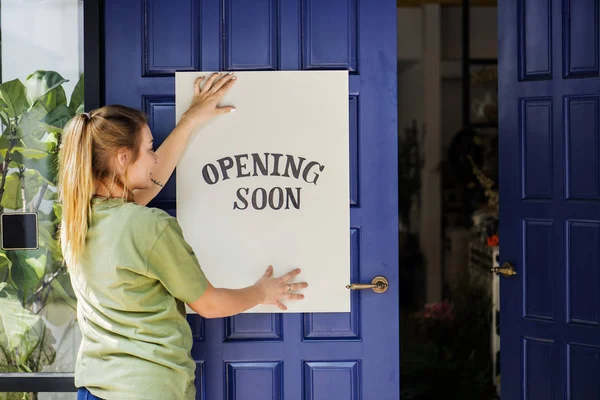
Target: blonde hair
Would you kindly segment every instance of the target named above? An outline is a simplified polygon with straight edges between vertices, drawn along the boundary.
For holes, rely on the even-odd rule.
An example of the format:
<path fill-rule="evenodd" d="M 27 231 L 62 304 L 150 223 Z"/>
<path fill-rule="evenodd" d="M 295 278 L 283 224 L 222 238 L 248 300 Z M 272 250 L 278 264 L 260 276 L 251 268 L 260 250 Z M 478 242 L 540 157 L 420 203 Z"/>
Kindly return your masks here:
<path fill-rule="evenodd" d="M 132 151 L 132 163 L 139 157 L 139 149 L 142 128 L 146 123 L 145 115 L 138 110 L 118 105 L 110 105 L 76 116 L 68 122 L 63 131 L 61 148 L 59 156 L 58 188 L 59 200 L 62 204 L 62 218 L 60 230 L 60 239 L 63 256 L 68 267 L 76 264 L 84 248 L 89 223 L 91 216 L 91 202 L 96 183 L 112 181 L 108 188 L 109 194 L 116 180 L 124 189 L 121 196 L 129 201 L 133 201 L 133 194 L 117 176 L 111 168 L 110 162 L 120 149 L 126 148 Z"/>

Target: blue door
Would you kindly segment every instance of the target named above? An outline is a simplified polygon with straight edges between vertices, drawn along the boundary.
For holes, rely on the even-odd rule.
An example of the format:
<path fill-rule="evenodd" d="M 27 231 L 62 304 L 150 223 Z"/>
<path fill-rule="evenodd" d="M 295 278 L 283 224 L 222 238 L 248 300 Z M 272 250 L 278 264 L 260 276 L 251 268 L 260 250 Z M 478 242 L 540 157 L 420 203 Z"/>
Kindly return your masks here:
<path fill-rule="evenodd" d="M 198 316 L 189 316 L 195 342 L 192 354 L 197 363 L 198 398 L 213 400 L 223 399 L 350 400 L 397 400 L 399 396 L 397 193 L 396 3 L 390 0 L 105 0 L 105 102 L 122 104 L 145 110 L 156 141 L 161 142 L 175 125 L 174 71 L 253 70 L 294 70 L 339 69 L 349 71 L 349 92 L 351 163 L 351 228 L 349 232 L 352 282 L 369 282 L 377 275 L 386 276 L 391 286 L 383 295 L 369 290 L 353 292 L 351 314 L 286 314 L 242 315 L 227 319 L 205 320 Z M 172 177 L 163 191 L 151 205 L 175 214 L 175 181 Z"/>
<path fill-rule="evenodd" d="M 561 1 L 506 0 L 499 2 L 499 106 L 501 261 L 510 263 L 518 275 L 501 277 L 501 358 L 502 399 L 600 399 L 600 186 L 600 64 L 599 4 L 597 0 Z"/>

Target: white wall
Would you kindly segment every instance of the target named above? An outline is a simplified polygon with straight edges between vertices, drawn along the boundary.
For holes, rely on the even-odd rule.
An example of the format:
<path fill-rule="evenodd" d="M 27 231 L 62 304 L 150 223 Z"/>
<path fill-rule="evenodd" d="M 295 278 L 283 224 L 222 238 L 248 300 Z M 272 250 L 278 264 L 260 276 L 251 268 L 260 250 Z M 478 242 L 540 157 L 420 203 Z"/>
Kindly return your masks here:
<path fill-rule="evenodd" d="M 0 25 L 2 37 L 2 82 L 17 78 L 23 81 L 31 73 L 36 70 L 54 70 L 70 81 L 64 84 L 68 99 L 83 70 L 83 0 L 2 0 L 0 4 L 1 10 L 1 18 Z"/>

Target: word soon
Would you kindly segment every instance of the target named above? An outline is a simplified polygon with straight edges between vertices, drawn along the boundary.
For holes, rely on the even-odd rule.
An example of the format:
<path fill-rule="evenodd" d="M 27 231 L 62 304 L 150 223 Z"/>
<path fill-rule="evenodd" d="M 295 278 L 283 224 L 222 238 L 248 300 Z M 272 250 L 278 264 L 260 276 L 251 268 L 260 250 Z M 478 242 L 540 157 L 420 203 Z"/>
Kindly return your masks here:
<path fill-rule="evenodd" d="M 267 194 L 267 190 L 263 188 L 255 188 L 250 196 L 250 188 L 239 188 L 236 193 L 238 200 L 233 203 L 233 210 L 245 210 L 250 206 L 256 210 L 262 210 L 269 206 L 269 208 L 274 210 L 289 209 L 292 207 L 296 209 L 300 209 L 300 197 L 301 187 L 292 188 L 288 187 L 284 189 L 280 187 L 274 187 Z"/>

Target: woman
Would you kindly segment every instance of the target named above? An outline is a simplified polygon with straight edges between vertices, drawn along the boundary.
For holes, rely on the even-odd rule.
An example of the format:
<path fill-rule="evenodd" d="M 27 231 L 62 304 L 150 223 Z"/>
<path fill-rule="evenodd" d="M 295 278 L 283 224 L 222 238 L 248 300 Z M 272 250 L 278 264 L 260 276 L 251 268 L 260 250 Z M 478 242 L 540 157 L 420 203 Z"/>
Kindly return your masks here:
<path fill-rule="evenodd" d="M 290 283 L 301 271 L 296 269 L 278 278 L 272 278 L 272 267 L 252 286 L 235 290 L 214 288 L 205 277 L 193 251 L 185 240 L 177 220 L 161 210 L 144 207 L 158 192 L 171 175 L 193 132 L 217 115 L 236 110 L 232 107 L 217 107 L 219 101 L 235 82 L 235 75 L 212 74 L 202 87 L 203 77 L 195 82 L 194 99 L 177 126 L 155 153 L 151 132 L 142 113 L 124 106 L 108 106 L 74 117 L 65 129 L 60 157 L 59 192 L 62 205 L 61 245 L 78 303 L 78 320 L 83 337 L 76 362 L 75 379 L 79 399 L 195 399 L 195 363 L 191 357 L 192 333 L 186 319 L 185 304 L 206 318 L 231 316 L 260 304 L 273 304 L 285 311 L 282 301 L 302 299 L 303 295 L 293 292 L 306 287 L 307 283 Z"/>

